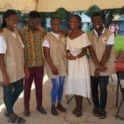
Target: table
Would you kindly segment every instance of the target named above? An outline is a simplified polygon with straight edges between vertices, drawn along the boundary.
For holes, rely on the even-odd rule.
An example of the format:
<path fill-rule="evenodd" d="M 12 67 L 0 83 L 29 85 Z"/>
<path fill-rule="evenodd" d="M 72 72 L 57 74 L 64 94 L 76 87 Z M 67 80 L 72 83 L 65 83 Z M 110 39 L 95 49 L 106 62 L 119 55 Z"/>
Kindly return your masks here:
<path fill-rule="evenodd" d="M 124 62 L 117 62 L 115 64 L 116 74 L 118 73 L 116 72 L 123 71 L 124 71 Z M 119 89 L 119 85 L 117 81 L 117 85 L 116 98 L 116 108 L 118 105 L 118 97 Z M 119 79 L 118 78 L 118 80 L 119 80 Z"/>

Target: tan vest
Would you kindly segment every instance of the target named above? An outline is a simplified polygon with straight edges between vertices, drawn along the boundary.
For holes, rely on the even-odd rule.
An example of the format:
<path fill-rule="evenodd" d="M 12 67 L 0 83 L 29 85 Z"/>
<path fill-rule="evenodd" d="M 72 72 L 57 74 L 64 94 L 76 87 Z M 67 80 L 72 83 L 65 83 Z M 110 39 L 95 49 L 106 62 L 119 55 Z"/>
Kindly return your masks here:
<path fill-rule="evenodd" d="M 103 39 L 107 39 L 108 41 L 108 39 L 112 34 L 112 32 L 110 30 L 106 29 L 105 28 L 105 33 L 101 33 L 103 34 L 99 37 L 99 40 L 97 37 L 95 33 L 94 32 L 94 31 L 87 33 L 90 41 L 91 41 L 93 47 L 98 60 L 99 60 L 99 63 L 102 59 L 103 55 L 105 51 L 106 45 L 103 41 Z M 100 75 L 103 76 L 107 76 L 115 73 L 115 54 L 114 47 L 113 45 L 111 51 L 110 56 L 106 64 L 105 63 L 105 67 L 109 68 L 105 71 L 103 72 L 100 72 Z M 93 77 L 94 75 L 94 73 L 97 67 L 96 66 L 92 60 L 91 58 L 89 59 L 90 65 L 90 72 Z"/>
<path fill-rule="evenodd" d="M 24 63 L 23 48 L 21 39 L 17 31 L 15 29 L 16 37 L 16 38 L 14 37 L 8 29 L 4 28 L 2 33 L 0 35 L 2 35 L 6 43 L 7 49 L 5 56 L 4 60 L 5 59 L 6 70 L 9 78 L 10 83 L 16 82 L 17 81 L 24 77 Z M 1 70 L 0 71 L 0 81 L 2 82 L 3 80 Z"/>
<path fill-rule="evenodd" d="M 51 33 L 47 33 L 47 36 L 46 34 L 45 39 L 49 42 L 50 46 L 50 56 L 52 60 L 53 64 L 58 70 L 59 75 L 56 76 L 52 74 L 52 73 L 51 69 L 45 59 L 45 65 L 47 74 L 49 78 L 55 78 L 59 76 L 65 76 L 66 74 L 66 67 L 67 69 L 66 65 L 67 61 L 66 63 L 66 58 L 64 56 L 66 55 L 65 40 L 66 40 L 64 36 L 60 33 L 59 36 L 59 40 Z"/>

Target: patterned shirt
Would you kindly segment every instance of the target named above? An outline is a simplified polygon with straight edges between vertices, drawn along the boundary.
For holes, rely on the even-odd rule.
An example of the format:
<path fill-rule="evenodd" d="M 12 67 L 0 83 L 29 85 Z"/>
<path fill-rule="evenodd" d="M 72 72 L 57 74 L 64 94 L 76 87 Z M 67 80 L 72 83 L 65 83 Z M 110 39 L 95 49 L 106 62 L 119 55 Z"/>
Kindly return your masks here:
<path fill-rule="evenodd" d="M 28 67 L 36 67 L 43 66 L 44 64 L 43 52 L 42 48 L 43 38 L 46 33 L 44 29 L 41 26 L 38 30 L 34 31 L 30 30 L 28 26 L 25 26 L 19 30 L 20 35 L 22 39 L 24 46 L 24 53 L 25 61 Z"/>

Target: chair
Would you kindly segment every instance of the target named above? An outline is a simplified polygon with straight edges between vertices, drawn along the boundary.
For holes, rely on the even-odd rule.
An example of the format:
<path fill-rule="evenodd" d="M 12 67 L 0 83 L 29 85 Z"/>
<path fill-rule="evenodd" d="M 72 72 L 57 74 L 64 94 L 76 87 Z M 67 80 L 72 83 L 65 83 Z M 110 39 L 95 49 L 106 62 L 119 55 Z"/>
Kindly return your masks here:
<path fill-rule="evenodd" d="M 67 100 L 67 104 L 71 103 L 69 102 L 74 98 L 74 94 L 69 100 L 68 95 L 66 95 Z M 89 99 L 87 97 L 87 100 L 91 106 L 91 103 Z"/>
<path fill-rule="evenodd" d="M 124 113 L 122 116 L 120 115 L 119 114 L 121 108 L 123 104 L 122 104 L 124 101 L 124 86 L 122 86 L 122 84 L 121 80 L 124 80 L 124 71 L 120 71 L 118 72 L 117 73 L 118 82 L 117 85 L 117 98 L 118 98 L 119 88 L 120 86 L 120 90 L 122 97 L 122 99 L 118 108 L 116 115 L 116 117 L 118 117 L 122 119 L 124 119 Z M 117 99 L 117 100 L 118 100 L 119 99 Z"/>

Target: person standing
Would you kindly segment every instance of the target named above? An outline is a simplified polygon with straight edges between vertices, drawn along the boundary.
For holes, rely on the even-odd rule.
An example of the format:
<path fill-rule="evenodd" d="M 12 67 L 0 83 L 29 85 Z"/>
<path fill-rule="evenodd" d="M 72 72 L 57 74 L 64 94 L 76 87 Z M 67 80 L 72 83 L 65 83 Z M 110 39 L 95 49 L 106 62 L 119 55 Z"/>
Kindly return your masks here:
<path fill-rule="evenodd" d="M 24 53 L 25 61 L 29 69 L 30 73 L 30 75 L 28 79 L 25 79 L 24 88 L 24 114 L 25 116 L 29 116 L 30 114 L 29 105 L 30 97 L 31 87 L 34 79 L 36 95 L 37 106 L 36 109 L 43 114 L 45 114 L 47 113 L 45 109 L 43 108 L 42 103 L 42 87 L 43 83 L 44 69 L 44 63 L 42 47 L 43 38 L 46 33 L 44 29 L 41 26 L 41 19 L 40 14 L 36 11 L 31 11 L 29 14 L 29 21 L 27 26 L 25 26 L 19 30 L 20 35 L 24 44 Z"/>
<path fill-rule="evenodd" d="M 18 18 L 17 13 L 13 10 L 7 10 L 3 15 L 2 29 L 0 35 L 0 80 L 3 84 L 3 97 L 6 108 L 5 112 L 4 113 L 5 116 L 9 117 L 8 123 L 24 123 L 25 121 L 24 119 L 16 115 L 13 109 L 14 106 L 19 96 L 23 90 L 23 79 L 25 75 L 24 72 L 25 70 L 26 76 L 27 79 L 29 75 L 28 68 L 26 68 L 26 65 L 24 70 L 24 61 L 23 48 L 23 44 L 18 32 L 15 28 L 16 27 L 18 22 Z"/>
<path fill-rule="evenodd" d="M 70 19 L 69 23 L 71 30 L 72 31 L 69 31 L 67 39 L 67 43 L 66 50 L 67 48 L 67 53 L 66 57 L 68 61 L 68 64 L 66 86 L 65 93 L 68 94 L 74 94 L 75 96 L 76 106 L 74 110 L 73 111 L 73 115 L 74 113 L 76 117 L 78 117 L 82 116 L 83 110 L 82 105 L 83 97 L 90 98 L 90 76 L 89 65 L 87 57 L 87 48 L 90 44 L 89 40 L 86 33 L 81 30 L 81 20 L 80 16 L 76 15 L 73 15 Z"/>
<path fill-rule="evenodd" d="M 45 59 L 46 60 L 45 63 L 46 71 L 48 76 L 51 80 L 52 81 L 51 98 L 51 113 L 55 116 L 59 115 L 58 114 L 58 110 L 57 112 L 56 108 L 62 112 L 66 112 L 66 109 L 62 106 L 61 101 L 62 101 L 63 91 L 64 81 L 66 73 L 66 57 L 65 59 L 66 51 L 65 47 L 66 41 L 66 40 L 65 36 L 61 33 L 60 32 L 60 27 L 61 23 L 59 18 L 57 17 L 53 17 L 51 20 L 51 22 L 52 32 L 47 33 L 47 35 L 45 37 L 44 43 L 43 43 Z M 56 104 L 56 99 L 57 101 L 57 107 Z"/>
<path fill-rule="evenodd" d="M 115 72 L 115 60 L 114 43 L 114 33 L 104 27 L 103 18 L 103 16 L 99 13 L 94 13 L 91 18 L 94 29 L 94 30 L 88 33 L 89 40 L 91 41 L 91 45 L 89 46 L 90 56 L 90 60 L 89 58 L 90 64 L 91 81 L 92 97 L 94 105 L 93 114 L 93 115 L 102 119 L 106 118 L 106 111 L 105 111 L 107 100 L 107 87 L 109 80 L 109 75 L 114 74 Z M 98 86 L 99 85 L 100 94 L 100 98 L 99 100 L 98 93 Z"/>

